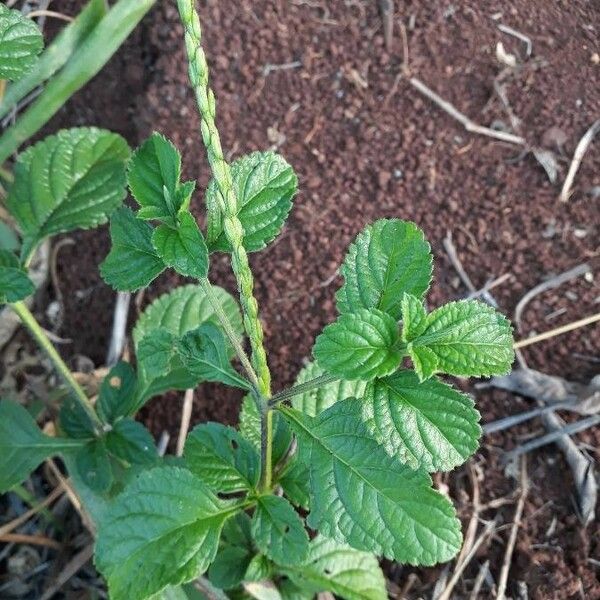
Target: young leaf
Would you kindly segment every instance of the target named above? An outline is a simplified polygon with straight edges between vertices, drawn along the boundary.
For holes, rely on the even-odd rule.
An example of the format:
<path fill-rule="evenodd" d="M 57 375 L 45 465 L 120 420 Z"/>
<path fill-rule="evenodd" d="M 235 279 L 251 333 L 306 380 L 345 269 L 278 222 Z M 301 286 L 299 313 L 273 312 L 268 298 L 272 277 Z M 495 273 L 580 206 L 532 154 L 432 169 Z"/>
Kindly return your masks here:
<path fill-rule="evenodd" d="M 136 356 L 140 370 L 142 371 L 147 379 L 155 378 L 168 374 L 172 367 L 172 361 L 176 351 L 177 338 L 168 330 L 162 327 L 149 332 L 139 343 Z"/>
<path fill-rule="evenodd" d="M 132 465 L 151 465 L 157 461 L 158 456 L 153 437 L 147 429 L 140 423 L 129 418 L 125 418 L 116 422 L 111 431 L 106 434 L 106 447 L 113 456 Z"/>
<path fill-rule="evenodd" d="M 325 371 L 343 378 L 368 380 L 389 375 L 397 369 L 403 354 L 398 347 L 400 339 L 396 321 L 391 316 L 376 309 L 371 310 L 361 309 L 355 313 L 341 315 L 336 322 L 327 326 L 317 338 L 313 350 L 313 354 L 320 367 Z"/>
<path fill-rule="evenodd" d="M 422 467 L 428 471 L 450 470 L 466 461 L 476 451 L 481 433 L 478 413 L 471 398 L 434 378 L 421 382 L 413 371 L 402 370 L 389 377 L 370 382 L 362 403 L 364 420 L 374 437 L 381 443 L 388 453 L 414 468 Z"/>
<path fill-rule="evenodd" d="M 250 389 L 249 383 L 233 369 L 227 351 L 226 340 L 221 329 L 212 322 L 208 322 L 185 334 L 177 344 L 177 351 L 185 368 L 201 381 L 219 382 L 246 390 Z"/>
<path fill-rule="evenodd" d="M 135 404 L 135 393 L 137 381 L 134 369 L 128 363 L 122 362 L 118 362 L 109 372 L 101 384 L 97 404 L 97 410 L 98 414 L 103 421 L 111 424 L 121 417 L 129 416 Z"/>
<path fill-rule="evenodd" d="M 164 224 L 156 228 L 152 236 L 152 243 L 161 260 L 167 265 L 173 268 L 182 275 L 199 279 L 205 278 L 208 273 L 208 250 L 203 237 L 193 216 L 186 211 L 178 216 L 178 224 L 174 227 Z"/>
<path fill-rule="evenodd" d="M 8 401 L 0 401 L 0 493 L 4 493 L 27 478 L 34 469 L 47 458 L 62 452 L 80 448 L 83 443 L 77 440 L 50 437 L 43 434 L 25 408 L 16 403 Z"/>
<path fill-rule="evenodd" d="M 309 472 L 307 467 L 295 457 L 278 480 L 287 498 L 295 505 L 305 509 L 309 509 Z"/>
<path fill-rule="evenodd" d="M 324 385 L 294 397 L 292 401 L 292 406 L 298 410 L 304 413 L 314 417 L 338 401 L 351 397 L 355 397 L 359 398 L 363 396 L 367 383 L 360 380 L 353 380 L 349 381 L 341 379 Z M 311 362 L 304 368 L 300 372 L 296 380 L 295 385 L 300 385 L 321 376 L 325 373 L 315 362 Z"/>
<path fill-rule="evenodd" d="M 188 468 L 211 488 L 216 492 L 228 493 L 254 489 L 258 482 L 260 467 L 259 455 L 251 445 L 234 429 L 218 423 L 207 423 L 198 426 L 190 433 L 186 441 L 184 455 Z"/>
<path fill-rule="evenodd" d="M 471 299 L 447 304 L 427 315 L 425 324 L 420 320 L 404 323 L 403 338 L 408 344 L 408 352 L 413 360 L 420 379 L 424 380 L 438 372 L 459 376 L 485 376 L 505 374 L 509 371 L 514 358 L 512 333 L 509 320 L 487 305 Z"/>
<path fill-rule="evenodd" d="M 30 147 L 20 155 L 15 167 L 15 179 L 6 202 L 9 210 L 16 220 L 23 235 L 22 257 L 28 257 L 37 244 L 45 237 L 79 228 L 90 228 L 106 222 L 109 216 L 121 203 L 126 195 L 125 184 L 125 163 L 129 156 L 129 147 L 121 136 L 96 128 L 75 128 L 60 131 L 55 135 L 50 136 Z"/>
<path fill-rule="evenodd" d="M 259 550 L 272 560 L 281 564 L 296 564 L 304 561 L 309 549 L 309 539 L 303 522 L 298 514 L 286 499 L 278 496 L 266 495 L 258 498 L 256 507 L 252 520 L 252 531 L 254 539 Z"/>
<path fill-rule="evenodd" d="M 388 598 L 385 579 L 377 560 L 374 555 L 356 550 L 349 546 L 319 535 L 310 542 L 309 553 L 305 561 L 297 565 L 284 562 L 280 571 L 285 574 L 303 591 L 315 593 L 327 591 L 346 600 L 384 600 Z"/>
<path fill-rule="evenodd" d="M 356 549 L 374 552 L 396 561 L 416 565 L 429 565 L 449 560 L 461 547 L 460 525 L 453 506 L 445 497 L 432 489 L 430 477 L 423 471 L 415 471 L 389 455 L 370 435 L 361 418 L 361 400 L 348 399 L 335 404 L 314 419 L 290 408 L 280 408 L 298 437 L 299 458 L 309 467 L 311 493 L 308 525 L 324 535 L 346 542 Z"/>
<path fill-rule="evenodd" d="M 254 399 L 249 395 L 243 399 L 239 420 L 239 428 L 243 437 L 250 442 L 257 451 L 260 451 L 261 441 L 261 433 L 260 416 Z M 273 464 L 277 464 L 287 453 L 292 441 L 292 433 L 286 421 L 277 413 L 273 413 Z"/>
<path fill-rule="evenodd" d="M 228 590 L 237 587 L 243 580 L 253 555 L 246 548 L 240 547 L 226 546 L 219 551 L 209 569 L 208 574 L 209 579 L 213 585 L 222 590 Z"/>
<path fill-rule="evenodd" d="M 75 462 L 78 473 L 85 484 L 97 494 L 104 494 L 109 491 L 114 481 L 114 479 L 110 457 L 105 440 L 101 439 L 96 439 L 88 443 L 76 452 L 75 457 Z"/>
<path fill-rule="evenodd" d="M 11 252 L 7 250 L 0 250 L 0 304 L 8 302 L 16 302 L 25 298 L 30 295 L 35 291 L 35 287 L 21 266 L 16 256 Z"/>
<path fill-rule="evenodd" d="M 180 182 L 181 172 L 181 157 L 179 152 L 169 140 L 160 134 L 155 132 L 133 153 L 128 169 L 128 181 L 131 192 L 141 207 L 137 214 L 138 218 L 152 220 L 161 220 L 175 227 L 177 214 L 182 207 L 186 209 L 195 185 L 192 181 L 181 186 Z"/>
<path fill-rule="evenodd" d="M 111 504 L 99 525 L 95 557 L 96 566 L 107 579 L 111 600 L 144 600 L 168 586 L 191 580 L 206 570 L 217 552 L 220 533 L 226 519 L 239 510 L 239 504 L 220 500 L 200 480 L 187 470 L 176 467 L 161 467 L 142 472 Z"/>
<path fill-rule="evenodd" d="M 403 323 L 402 338 L 404 342 L 409 342 L 408 335 L 413 339 L 421 335 L 427 326 L 427 314 L 424 306 L 422 300 L 410 294 L 404 294 L 402 301 L 402 315 Z"/>
<path fill-rule="evenodd" d="M 412 223 L 395 219 L 382 219 L 370 225 L 360 233 L 350 247 L 340 271 L 345 281 L 336 296 L 339 313 L 355 312 L 361 308 L 370 309 L 375 308 L 387 313 L 397 320 L 402 317 L 401 300 L 405 292 L 421 298 L 430 285 L 433 267 L 430 246 L 424 238 L 423 232 Z"/>
<path fill-rule="evenodd" d="M 111 251 L 100 265 L 100 273 L 105 282 L 120 291 L 134 291 L 147 286 L 165 269 L 165 265 L 152 245 L 152 227 L 135 216 L 131 209 L 124 206 L 116 211 L 111 219 L 110 230 L 112 242 Z"/>
<path fill-rule="evenodd" d="M 278 154 L 271 152 L 256 152 L 232 162 L 231 169 L 234 187 L 240 208 L 238 215 L 244 230 L 244 246 L 249 253 L 263 248 L 278 235 L 292 206 L 292 199 L 297 189 L 297 178 L 291 166 Z M 218 191 L 214 178 L 207 188 L 206 200 L 208 208 L 207 238 L 210 250 L 230 252 L 231 247 L 223 231 L 222 213 L 218 208 Z"/>
<path fill-rule="evenodd" d="M 0 4 L 0 79 L 14 81 L 19 79 L 32 68 L 37 60 L 37 56 L 43 49 L 43 37 L 35 22 L 17 10 L 10 9 Z"/>

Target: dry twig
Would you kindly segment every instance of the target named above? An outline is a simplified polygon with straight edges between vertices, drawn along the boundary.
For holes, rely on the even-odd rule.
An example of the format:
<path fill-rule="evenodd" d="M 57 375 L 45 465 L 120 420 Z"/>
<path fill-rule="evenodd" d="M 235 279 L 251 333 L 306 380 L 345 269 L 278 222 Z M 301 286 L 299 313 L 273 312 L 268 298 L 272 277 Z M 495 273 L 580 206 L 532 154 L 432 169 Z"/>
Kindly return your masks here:
<path fill-rule="evenodd" d="M 544 341 L 563 334 L 594 323 L 600 321 L 600 313 L 595 314 L 587 317 L 565 325 L 556 328 L 538 335 L 518 341 L 513 346 L 515 350 Z"/>
<path fill-rule="evenodd" d="M 176 452 L 176 456 L 182 456 L 190 424 L 193 405 L 194 391 L 193 389 L 188 389 L 185 391 L 182 409 L 181 423 L 178 436 Z"/>
<path fill-rule="evenodd" d="M 45 546 L 57 550 L 62 549 L 61 544 L 54 540 L 45 536 L 37 535 L 31 535 L 14 533 L 10 533 L 0 536 L 0 543 L 13 543 L 35 545 Z"/>
<path fill-rule="evenodd" d="M 524 456 L 521 460 L 520 489 L 520 494 L 516 509 L 514 518 L 504 556 L 503 564 L 501 569 L 498 583 L 497 600 L 504 600 L 509 571 L 518 531 L 520 526 L 526 498 L 528 493 L 529 487 L 526 458 Z"/>
<path fill-rule="evenodd" d="M 600 120 L 598 118 L 586 132 L 579 142 L 577 146 L 571 163 L 564 183 L 559 197 L 560 201 L 567 202 L 571 194 L 571 189 L 577 172 L 583 159 L 584 155 L 596 134 L 600 131 Z"/>
<path fill-rule="evenodd" d="M 49 589 L 45 591 L 39 600 L 50 600 L 93 556 L 94 545 L 91 542 L 72 558 L 64 567 Z"/>

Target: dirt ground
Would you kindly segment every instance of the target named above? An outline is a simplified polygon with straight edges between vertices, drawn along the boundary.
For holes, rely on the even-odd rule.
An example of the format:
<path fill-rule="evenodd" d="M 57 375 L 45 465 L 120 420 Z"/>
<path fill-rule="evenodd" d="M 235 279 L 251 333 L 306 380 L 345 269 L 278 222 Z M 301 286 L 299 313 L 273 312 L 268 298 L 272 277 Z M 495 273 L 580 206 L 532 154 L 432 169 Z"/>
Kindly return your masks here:
<path fill-rule="evenodd" d="M 383 216 L 411 219 L 424 229 L 436 255 L 435 279 L 429 299 L 432 306 L 468 294 L 444 250 L 443 240 L 450 231 L 460 259 L 477 288 L 496 278 L 509 274 L 493 291 L 501 310 L 510 317 L 523 294 L 544 279 L 585 262 L 598 266 L 600 213 L 600 150 L 592 145 L 577 175 L 572 198 L 563 204 L 557 197 L 578 139 L 600 114 L 600 5 L 582 0 L 516 0 L 509 2 L 397 1 L 392 47 L 387 51 L 376 0 L 203 0 L 200 4 L 212 80 L 218 101 L 218 122 L 229 157 L 274 146 L 296 167 L 301 188 L 283 235 L 266 250 L 251 258 L 276 390 L 293 382 L 321 328 L 335 317 L 334 293 L 340 283 L 335 272 L 351 239 L 368 223 Z M 135 146 L 154 129 L 167 134 L 183 152 L 186 177 L 199 179 L 201 190 L 209 179 L 193 98 L 189 88 L 181 33 L 173 1 L 161 1 L 107 68 L 55 118 L 48 129 L 90 123 L 120 131 Z M 535 599 L 600 598 L 600 527 L 597 521 L 584 529 L 576 516 L 571 475 L 559 451 L 553 445 L 528 456 L 529 491 L 511 565 L 508 596 Z M 83 353 L 101 366 L 110 334 L 114 293 L 101 282 L 96 267 L 108 251 L 107 230 L 73 235 L 77 245 L 63 247 L 58 255 L 58 279 L 66 304 L 61 336 L 74 340 L 62 349 L 68 357 Z M 507 496 L 507 504 L 482 512 L 482 519 L 499 518 L 500 529 L 480 547 L 452 597 L 467 599 L 480 566 L 489 560 L 491 576 L 484 582 L 481 597 L 493 597 L 515 509 L 518 482 L 501 466 L 502 452 L 543 431 L 539 420 L 485 439 L 475 459 L 482 505 Z M 507 101 L 530 145 L 553 151 L 559 164 L 558 183 L 552 184 L 531 153 L 524 156 L 518 147 L 471 134 L 398 77 L 404 58 L 399 22 L 406 24 L 410 67 L 413 74 L 478 123 L 509 126 L 507 110 L 494 92 L 494 80 L 502 68 L 496 57 L 497 41 L 519 58 L 520 68 L 506 82 Z M 595 325 L 525 349 L 527 365 L 544 372 L 586 382 L 600 370 L 600 327 Z M 545 331 L 599 311 L 600 289 L 597 273 L 536 297 L 526 308 L 517 338 Z M 193 418 L 236 422 L 240 396 L 206 385 L 196 393 Z M 386 564 L 386 574 L 406 598 L 429 597 L 443 569 L 415 570 Z M 164 430 L 177 434 L 182 398 L 175 394 L 151 402 L 142 416 L 157 436 Z M 484 423 L 532 407 L 531 401 L 503 392 L 475 392 Z M 466 468 L 453 473 L 447 482 L 466 523 L 472 514 L 472 485 Z M 213 259 L 212 280 L 234 290 L 226 256 Z M 182 281 L 173 275 L 161 277 L 142 298 L 142 306 Z M 600 428 L 576 436 L 595 460 L 600 457 Z M 522 41 L 497 29 L 499 24 L 509 25 L 532 39 L 530 58 Z M 71 0 L 52 4 L 70 14 L 82 3 Z M 202 194 L 193 201 L 199 215 L 203 212 Z"/>

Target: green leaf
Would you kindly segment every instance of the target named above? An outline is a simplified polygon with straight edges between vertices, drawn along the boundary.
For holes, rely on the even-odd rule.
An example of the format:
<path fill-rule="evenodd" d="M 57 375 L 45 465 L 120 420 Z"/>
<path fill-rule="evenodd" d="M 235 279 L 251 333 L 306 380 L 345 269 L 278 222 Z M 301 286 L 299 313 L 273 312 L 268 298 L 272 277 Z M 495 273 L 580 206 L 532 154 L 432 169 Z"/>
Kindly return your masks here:
<path fill-rule="evenodd" d="M 252 520 L 252 533 L 258 549 L 273 561 L 285 564 L 296 564 L 304 560 L 308 552 L 308 545 L 309 539 L 302 520 L 289 502 L 284 498 L 272 495 L 264 495 L 257 498 L 257 505 Z"/>
<path fill-rule="evenodd" d="M 258 454 L 251 444 L 246 440 L 234 429 L 218 423 L 208 423 L 197 426 L 189 435 L 186 441 L 184 455 L 188 468 L 212 489 L 217 492 L 228 493 L 256 488 L 260 472 L 260 459 Z"/>
<path fill-rule="evenodd" d="M 220 589 L 227 590 L 237 587 L 243 580 L 252 557 L 246 548 L 227 546 L 219 551 L 209 569 L 208 574 L 211 583 Z"/>
<path fill-rule="evenodd" d="M 401 300 L 405 292 L 421 298 L 429 287 L 432 276 L 433 264 L 430 246 L 424 238 L 423 233 L 415 224 L 397 219 L 382 219 L 370 225 L 359 234 L 349 249 L 344 262 L 340 269 L 345 281 L 336 296 L 339 313 L 352 313 L 362 308 L 369 309 L 375 308 L 387 313 L 397 320 L 402 317 Z"/>
<path fill-rule="evenodd" d="M 111 454 L 121 460 L 132 465 L 150 465 L 156 462 L 158 458 L 157 450 L 152 435 L 141 423 L 129 418 L 119 420 L 115 423 L 111 431 L 106 434 L 106 445 Z"/>
<path fill-rule="evenodd" d="M 219 382 L 246 390 L 250 390 L 250 384 L 232 368 L 227 350 L 226 340 L 220 328 L 213 323 L 208 322 L 185 334 L 177 344 L 177 350 L 185 368 L 201 381 Z"/>
<path fill-rule="evenodd" d="M 0 492 L 3 493 L 25 480 L 34 469 L 47 458 L 62 452 L 80 448 L 82 444 L 81 441 L 50 437 L 43 434 L 25 408 L 16 403 L 8 401 L 0 401 Z"/>
<path fill-rule="evenodd" d="M 110 214 L 120 206 L 126 194 L 125 183 L 125 163 L 129 156 L 129 148 L 122 136 L 95 128 L 72 128 L 50 136 L 30 147 L 20 155 L 15 167 L 15 180 L 7 199 L 8 209 L 15 218 L 23 235 L 22 257 L 28 257 L 37 243 L 49 236 L 79 228 L 90 228 L 106 222 Z"/>
<path fill-rule="evenodd" d="M 295 457 L 294 457 L 289 465 L 281 476 L 278 481 L 284 491 L 286 497 L 295 505 L 305 509 L 309 508 L 309 497 L 310 493 L 309 484 L 309 472 L 307 467 Z"/>
<path fill-rule="evenodd" d="M 246 512 L 239 512 L 230 519 L 227 520 L 223 528 L 222 535 L 223 542 L 232 546 L 238 546 L 246 548 L 250 553 L 254 549 L 251 531 L 251 520 L 249 516 Z"/>
<path fill-rule="evenodd" d="M 207 322 L 219 323 L 208 299 L 200 286 L 188 285 L 178 288 L 160 297 L 149 305 L 139 318 L 133 332 L 136 357 L 140 352 L 142 339 L 157 330 L 164 329 L 175 338 L 181 338 L 188 332 Z M 175 357 L 169 367 L 169 373 L 156 376 L 151 372 L 144 372 L 143 364 L 140 375 L 139 390 L 141 404 L 150 397 L 174 389 L 184 390 L 196 386 L 197 380 L 183 366 L 179 358 Z M 221 307 L 231 322 L 235 331 L 241 338 L 243 331 L 241 314 L 237 303 L 230 294 L 221 288 L 213 286 L 214 294 L 220 302 Z M 229 357 L 233 357 L 234 351 L 227 343 Z M 156 344 L 161 341 L 156 339 Z"/>
<path fill-rule="evenodd" d="M 109 593 L 112 600 L 143 600 L 167 587 L 194 579 L 207 569 L 217 553 L 220 533 L 225 520 L 239 510 L 238 504 L 221 500 L 188 470 L 175 467 L 161 467 L 142 472 L 110 505 L 99 526 L 95 557 L 96 566 L 108 581 Z"/>
<path fill-rule="evenodd" d="M 59 413 L 59 420 L 61 431 L 70 438 L 80 439 L 88 441 L 94 439 L 96 434 L 95 425 L 90 416 L 78 401 L 72 395 L 68 395 L 63 401 Z"/>
<path fill-rule="evenodd" d="M 182 275 L 199 279 L 205 278 L 208 273 L 208 250 L 203 237 L 193 216 L 187 211 L 178 216 L 178 223 L 176 227 L 169 225 L 161 225 L 156 228 L 152 236 L 152 243 L 161 260 L 167 265 L 173 268 Z"/>
<path fill-rule="evenodd" d="M 405 343 L 411 341 L 406 337 L 409 333 L 413 339 L 421 334 L 427 328 L 427 314 L 424 306 L 422 300 L 409 294 L 404 294 L 402 301 L 402 307 L 403 323 L 402 338 Z"/>
<path fill-rule="evenodd" d="M 16 256 L 11 252 L 7 250 L 0 250 L 0 303 L 15 302 L 21 300 L 34 293 L 35 287 L 21 266 Z"/>
<path fill-rule="evenodd" d="M 161 327 L 150 332 L 142 338 L 138 346 L 137 355 L 138 366 L 144 373 L 147 378 L 161 376 L 167 374 L 171 368 L 172 359 L 175 356 L 177 339 L 169 330 Z"/>
<path fill-rule="evenodd" d="M 360 380 L 355 380 L 349 381 L 341 379 L 336 381 L 326 384 L 294 397 L 292 401 L 292 406 L 298 410 L 312 416 L 316 416 L 324 410 L 328 408 L 335 403 L 349 397 L 355 397 L 359 398 L 363 396 L 367 383 Z M 306 367 L 301 370 L 296 380 L 295 385 L 303 384 L 325 374 L 324 370 L 320 368 L 316 362 L 310 362 Z"/>
<path fill-rule="evenodd" d="M 180 184 L 181 170 L 181 156 L 176 147 L 166 138 L 160 134 L 155 132 L 133 153 L 128 169 L 128 181 L 131 192 L 141 207 L 137 214 L 140 219 L 161 220 L 175 227 L 177 215 L 180 209 L 186 210 L 195 186 L 194 182 Z"/>
<path fill-rule="evenodd" d="M 111 462 L 105 440 L 101 439 L 96 439 L 88 443 L 76 452 L 75 462 L 78 473 L 84 483 L 96 493 L 101 494 L 106 494 L 112 486 L 114 479 Z"/>
<path fill-rule="evenodd" d="M 425 324 L 420 321 L 416 324 L 409 322 L 404 324 L 403 337 L 408 344 L 408 352 L 412 359 L 420 379 L 424 380 L 438 372 L 459 376 L 482 376 L 501 375 L 509 372 L 514 358 L 512 331 L 509 321 L 502 315 L 486 304 L 471 299 L 447 304 L 427 315 Z"/>
<path fill-rule="evenodd" d="M 252 559 L 249 564 L 244 578 L 246 582 L 260 582 L 266 580 L 273 575 L 273 565 L 264 554 L 257 554 Z"/>
<path fill-rule="evenodd" d="M 102 382 L 97 403 L 97 410 L 98 414 L 103 421 L 111 424 L 121 417 L 129 416 L 135 404 L 135 393 L 137 382 L 136 374 L 131 365 L 125 362 L 120 362 L 111 369 Z"/>
<path fill-rule="evenodd" d="M 348 399 L 335 404 L 314 419 L 290 408 L 280 408 L 298 437 L 299 458 L 309 467 L 311 493 L 308 525 L 324 535 L 349 544 L 356 549 L 374 552 L 393 560 L 414 565 L 429 565 L 449 560 L 461 547 L 460 523 L 449 500 L 431 488 L 431 479 L 425 471 L 413 470 L 388 454 L 371 436 L 361 419 L 361 400 Z"/>
<path fill-rule="evenodd" d="M 134 213 L 127 207 L 122 207 L 115 212 L 111 219 L 110 230 L 112 242 L 111 250 L 100 266 L 100 273 L 105 282 L 120 291 L 134 291 L 147 286 L 165 269 L 165 265 L 152 245 L 152 236 L 153 230 L 151 226 L 135 217 Z"/>
<path fill-rule="evenodd" d="M 479 424 L 479 415 L 470 397 L 435 379 L 420 382 L 415 372 L 404 370 L 386 378 L 369 383 L 363 402 L 363 418 L 374 437 L 381 443 L 388 453 L 414 468 L 422 467 L 428 471 L 447 471 L 463 463 L 476 451 L 481 431 Z"/>
<path fill-rule="evenodd" d="M 313 354 L 320 367 L 325 371 L 343 378 L 367 380 L 388 375 L 397 369 L 403 354 L 398 347 L 400 339 L 396 321 L 391 316 L 376 309 L 370 310 L 363 309 L 351 314 L 341 315 L 336 322 L 327 326 L 317 338 L 313 350 Z"/>
<path fill-rule="evenodd" d="M 345 600 L 384 600 L 388 598 L 384 576 L 376 558 L 371 554 L 358 551 L 345 544 L 340 543 L 319 534 L 315 539 L 311 541 L 309 553 L 305 561 L 298 565 L 284 564 L 281 570 L 302 590 L 316 593 L 328 591 Z"/>
<path fill-rule="evenodd" d="M 42 35 L 35 22 L 18 11 L 9 9 L 5 5 L 0 5 L 0 78 L 12 81 L 18 80 L 30 70 L 36 62 L 38 54 L 42 51 L 44 43 Z"/>
<path fill-rule="evenodd" d="M 254 399 L 249 395 L 243 399 L 239 420 L 239 429 L 244 438 L 250 442 L 258 452 L 260 451 L 261 441 L 261 434 L 260 415 Z M 273 464 L 277 464 L 287 453 L 292 441 L 292 433 L 287 423 L 276 411 L 273 415 Z"/>
<path fill-rule="evenodd" d="M 0 249 L 13 252 L 18 250 L 20 244 L 17 236 L 13 229 L 8 225 L 4 221 L 0 220 Z"/>
<path fill-rule="evenodd" d="M 279 234 L 292 205 L 292 199 L 296 192 L 298 180 L 291 166 L 279 155 L 273 152 L 256 152 L 232 162 L 231 169 L 234 187 L 240 209 L 238 215 L 244 230 L 243 244 L 248 252 L 261 250 Z M 219 193 L 214 178 L 209 184 L 206 196 L 208 211 L 207 236 L 210 250 L 230 252 L 231 247 L 224 234 L 222 216 L 219 206 Z"/>

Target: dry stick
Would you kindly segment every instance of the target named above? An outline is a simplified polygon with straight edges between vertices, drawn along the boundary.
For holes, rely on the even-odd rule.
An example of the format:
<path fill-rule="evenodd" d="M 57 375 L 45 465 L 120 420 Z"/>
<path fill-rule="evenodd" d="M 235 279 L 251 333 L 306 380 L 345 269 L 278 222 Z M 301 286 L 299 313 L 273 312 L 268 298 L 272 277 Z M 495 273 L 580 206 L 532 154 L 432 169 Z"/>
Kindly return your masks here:
<path fill-rule="evenodd" d="M 509 133 L 495 130 L 487 127 L 481 126 L 459 111 L 451 104 L 442 98 L 421 81 L 415 77 L 411 77 L 407 80 L 413 87 L 436 104 L 440 108 L 464 126 L 467 131 L 500 140 L 505 142 L 523 146 L 526 146 L 526 141 L 523 137 Z"/>
<path fill-rule="evenodd" d="M 489 571 L 489 560 L 486 560 L 480 568 L 476 578 L 470 595 L 468 600 L 478 600 L 479 596 L 483 583 Z"/>
<path fill-rule="evenodd" d="M 68 562 L 49 589 L 45 591 L 39 600 L 50 600 L 93 556 L 94 545 L 91 543 L 85 547 Z"/>
<path fill-rule="evenodd" d="M 512 347 L 516 350 L 549 339 L 577 329 L 594 323 L 600 321 L 600 312 L 593 315 L 565 325 L 532 337 L 521 340 L 515 343 Z"/>
<path fill-rule="evenodd" d="M 593 139 L 600 129 L 600 120 L 598 118 L 586 132 L 579 142 L 577 146 L 570 166 L 559 197 L 560 201 L 567 202 L 571 193 L 571 188 L 573 184 L 575 176 L 583 159 L 584 155 Z"/>
<path fill-rule="evenodd" d="M 14 543 L 46 546 L 59 551 L 62 547 L 57 541 L 47 537 L 38 535 L 15 534 L 11 533 L 0 536 L 0 543 Z"/>
<path fill-rule="evenodd" d="M 0 537 L 7 535 L 28 521 L 29 519 L 48 506 L 63 494 L 65 490 L 60 483 L 44 500 L 18 517 L 0 527 Z"/>
<path fill-rule="evenodd" d="M 498 583 L 497 600 L 504 600 L 509 571 L 518 531 L 521 521 L 525 503 L 528 492 L 529 486 L 527 474 L 527 466 L 526 459 L 524 456 L 521 461 L 521 472 L 520 481 L 521 491 L 515 512 L 514 518 L 509 537 L 509 540 L 506 549 Z"/>
<path fill-rule="evenodd" d="M 587 263 L 583 263 L 572 268 L 550 279 L 539 284 L 527 292 L 519 301 L 515 309 L 514 320 L 519 330 L 521 327 L 521 318 L 527 304 L 536 296 L 546 291 L 556 288 L 569 281 L 591 271 L 591 266 Z"/>
<path fill-rule="evenodd" d="M 122 355 L 125 344 L 126 334 L 126 327 L 128 318 L 131 296 L 130 292 L 118 292 L 115 305 L 112 332 L 106 359 L 107 366 L 112 367 L 118 362 Z"/>
<path fill-rule="evenodd" d="M 388 53 L 392 51 L 393 35 L 394 0 L 379 0 L 380 9 L 383 23 L 384 37 L 386 49 Z"/>
<path fill-rule="evenodd" d="M 185 391 L 182 409 L 181 425 L 178 436 L 176 452 L 176 456 L 182 456 L 190 424 L 193 405 L 194 391 L 193 389 L 188 389 Z"/>
<path fill-rule="evenodd" d="M 54 11 L 48 10 L 38 10 L 28 13 L 26 16 L 31 19 L 39 17 L 50 17 L 54 18 L 68 22 L 73 22 L 74 18 L 70 16 Z"/>

